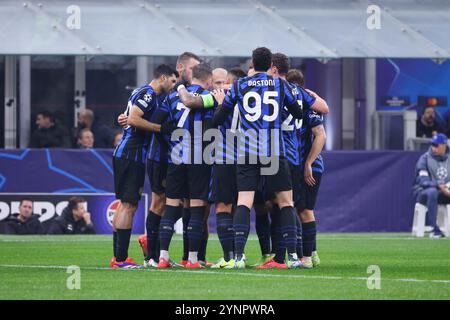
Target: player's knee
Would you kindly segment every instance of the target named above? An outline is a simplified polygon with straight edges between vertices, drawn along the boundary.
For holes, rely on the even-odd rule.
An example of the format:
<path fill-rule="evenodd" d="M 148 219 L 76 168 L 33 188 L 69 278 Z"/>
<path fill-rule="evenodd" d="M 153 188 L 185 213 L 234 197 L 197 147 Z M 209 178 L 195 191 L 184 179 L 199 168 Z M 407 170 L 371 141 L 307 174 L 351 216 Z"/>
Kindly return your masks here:
<path fill-rule="evenodd" d="M 190 206 L 192 207 L 205 206 L 207 205 L 207 201 L 200 199 L 191 199 L 190 202 Z"/>
<path fill-rule="evenodd" d="M 315 221 L 314 211 L 308 209 L 304 209 L 304 210 L 300 212 L 300 221 L 301 219 L 302 223 L 306 223 L 310 222 Z"/>
<path fill-rule="evenodd" d="M 227 204 L 220 202 L 222 203 L 217 203 L 215 206 L 216 210 L 216 214 L 219 213 L 231 213 L 232 211 L 232 204 Z"/>
<path fill-rule="evenodd" d="M 251 191 L 241 191 L 240 193 L 239 191 L 238 197 L 237 206 L 245 206 L 250 209 L 253 207 L 255 192 Z"/>
<path fill-rule="evenodd" d="M 152 199 L 151 205 L 149 210 L 156 214 L 161 216 L 163 211 L 164 211 L 166 203 L 166 200 L 164 196 L 163 195 L 161 196 L 159 195 L 153 198 Z"/>
<path fill-rule="evenodd" d="M 175 207 L 180 205 L 180 199 L 178 199 L 166 198 L 166 205 L 172 206 L 176 206 Z"/>
<path fill-rule="evenodd" d="M 250 201 L 240 200 L 239 202 L 238 200 L 237 206 L 244 206 L 248 208 L 250 211 L 251 209 L 253 205 L 254 204 Z"/>
<path fill-rule="evenodd" d="M 136 204 L 138 203 L 130 202 L 122 202 L 121 206 L 122 206 L 121 210 L 122 214 L 129 215 L 133 218 L 136 211 L 138 205 Z"/>
<path fill-rule="evenodd" d="M 292 191 L 281 191 L 283 192 L 278 192 L 276 195 L 278 206 L 281 208 L 288 206 L 293 206 L 292 193 Z"/>

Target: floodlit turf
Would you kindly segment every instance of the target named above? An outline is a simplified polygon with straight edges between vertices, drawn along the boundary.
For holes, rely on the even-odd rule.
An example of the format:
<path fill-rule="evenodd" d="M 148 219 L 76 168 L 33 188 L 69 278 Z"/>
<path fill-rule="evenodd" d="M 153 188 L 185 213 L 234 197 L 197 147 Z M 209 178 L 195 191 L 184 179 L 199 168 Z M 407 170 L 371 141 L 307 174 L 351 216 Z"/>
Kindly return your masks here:
<path fill-rule="evenodd" d="M 412 239 L 409 234 L 356 234 L 321 234 L 317 240 L 322 265 L 312 270 L 173 270 L 112 270 L 107 267 L 111 256 L 111 236 L 0 236 L 0 299 L 227 299 L 430 299 L 450 299 L 450 239 Z M 81 267 L 81 290 L 69 290 L 66 285 L 67 279 L 71 274 L 67 273 L 66 266 L 75 265 Z M 367 284 L 367 268 L 371 265 L 377 265 L 381 271 L 381 289 L 369 290 Z M 252 262 L 258 260 L 259 246 L 256 236 L 251 235 L 246 248 L 248 260 Z M 211 235 L 207 255 L 211 261 L 221 257 L 220 245 L 216 235 Z M 182 239 L 177 235 L 172 243 L 171 255 L 178 260 L 181 256 Z M 134 236 L 129 254 L 141 263 L 143 257 Z"/>

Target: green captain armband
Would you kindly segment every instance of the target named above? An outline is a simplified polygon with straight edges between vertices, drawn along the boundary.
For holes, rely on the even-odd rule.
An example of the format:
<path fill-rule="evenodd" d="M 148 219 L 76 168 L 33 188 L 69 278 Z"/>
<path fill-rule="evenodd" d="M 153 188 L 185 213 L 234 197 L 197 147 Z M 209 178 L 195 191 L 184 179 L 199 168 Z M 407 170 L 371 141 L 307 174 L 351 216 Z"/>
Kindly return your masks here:
<path fill-rule="evenodd" d="M 204 108 L 210 108 L 214 107 L 216 103 L 215 104 L 215 99 L 213 97 L 211 93 L 205 95 L 201 95 L 201 97 L 203 101 Z"/>

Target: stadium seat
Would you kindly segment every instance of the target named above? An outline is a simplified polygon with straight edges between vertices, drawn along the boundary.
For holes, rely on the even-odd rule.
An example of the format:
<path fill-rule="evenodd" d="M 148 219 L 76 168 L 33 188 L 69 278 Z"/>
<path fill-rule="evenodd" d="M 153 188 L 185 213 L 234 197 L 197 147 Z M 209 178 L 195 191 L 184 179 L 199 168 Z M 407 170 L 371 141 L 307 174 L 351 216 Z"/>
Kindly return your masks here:
<path fill-rule="evenodd" d="M 427 211 L 427 207 L 420 203 L 416 203 L 415 205 L 412 232 L 413 235 L 419 237 L 424 237 L 425 231 L 431 231 L 430 227 L 425 226 L 425 219 Z M 448 237 L 450 237 L 450 205 L 439 205 L 438 208 L 437 223 L 443 233 Z"/>

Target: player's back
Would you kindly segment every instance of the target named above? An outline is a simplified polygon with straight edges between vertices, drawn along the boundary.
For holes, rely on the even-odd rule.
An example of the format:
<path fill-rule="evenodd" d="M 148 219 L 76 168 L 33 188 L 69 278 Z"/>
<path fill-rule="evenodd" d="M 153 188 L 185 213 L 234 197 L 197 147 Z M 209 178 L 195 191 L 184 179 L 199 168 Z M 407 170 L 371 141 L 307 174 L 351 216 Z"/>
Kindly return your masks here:
<path fill-rule="evenodd" d="M 285 87 L 281 78 L 271 76 L 266 73 L 258 73 L 250 77 L 242 78 L 235 82 L 234 90 L 236 90 L 238 104 L 241 116 L 241 127 L 243 130 L 252 129 L 268 129 L 275 128 L 277 129 L 281 127 L 281 120 L 280 113 L 285 94 Z"/>
<path fill-rule="evenodd" d="M 145 162 L 148 145 L 150 141 L 151 133 L 148 131 L 142 130 L 129 125 L 128 125 L 123 128 L 123 135 L 113 154 L 116 157 L 122 158 L 134 161 Z M 133 91 L 128 100 L 127 107 L 125 113 L 128 116 L 133 105 L 137 106 L 139 108 L 144 112 L 143 117 L 146 120 L 150 121 L 152 115 L 158 104 L 156 94 L 152 87 L 148 84 L 138 88 Z"/>
<path fill-rule="evenodd" d="M 289 85 L 281 78 L 271 76 L 266 73 L 257 73 L 249 77 L 241 78 L 235 82 L 226 100 L 229 104 L 237 103 L 239 108 L 240 120 L 240 130 L 243 134 L 241 137 L 241 146 L 245 145 L 245 150 L 240 146 L 240 156 L 250 154 L 258 154 L 259 156 L 280 155 L 284 155 L 284 147 L 282 134 L 280 132 L 282 124 L 282 110 L 287 100 L 291 105 L 294 100 Z"/>
<path fill-rule="evenodd" d="M 181 160 L 182 157 L 182 163 L 201 163 L 203 155 L 203 133 L 205 129 L 205 122 L 213 118 L 214 108 L 206 109 L 192 109 L 185 106 L 182 102 L 177 92 L 172 92 L 168 97 L 165 105 L 169 114 L 169 121 L 173 121 L 176 127 L 184 130 L 184 134 L 178 139 L 171 140 L 172 137 L 168 137 L 169 151 L 169 162 L 173 162 L 172 156 L 176 155 L 172 151 L 175 147 L 179 156 L 176 160 L 177 162 Z M 195 95 L 200 95 L 207 94 L 210 92 L 199 85 L 191 85 L 185 89 Z M 185 152 L 190 149 L 190 153 Z"/>

